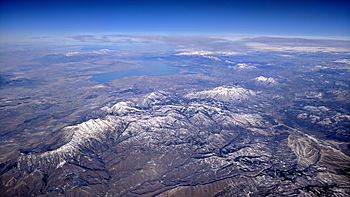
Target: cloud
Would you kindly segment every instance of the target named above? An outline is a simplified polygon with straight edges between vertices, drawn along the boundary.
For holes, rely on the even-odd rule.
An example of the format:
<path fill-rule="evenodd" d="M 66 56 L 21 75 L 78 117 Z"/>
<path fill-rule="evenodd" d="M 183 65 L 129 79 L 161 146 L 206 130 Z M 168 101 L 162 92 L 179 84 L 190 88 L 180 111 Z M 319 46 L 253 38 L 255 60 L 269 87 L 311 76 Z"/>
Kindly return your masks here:
<path fill-rule="evenodd" d="M 277 45 L 273 45 L 255 42 L 249 42 L 245 45 L 253 49 L 258 50 L 275 51 L 279 51 L 283 52 L 287 51 L 294 52 L 350 52 L 350 48 L 338 47 L 318 46 L 291 46 Z"/>
<path fill-rule="evenodd" d="M 147 39 L 143 37 L 139 36 L 125 35 L 77 35 L 69 37 L 70 38 L 77 41 L 82 42 L 88 42 L 107 43 L 126 43 L 143 42 L 147 42 L 149 41 L 148 37 Z"/>
<path fill-rule="evenodd" d="M 85 51 L 74 51 L 65 53 L 65 56 L 71 57 L 69 56 L 87 55 L 105 55 L 110 54 L 114 51 L 107 49 L 99 49 L 101 50 Z"/>

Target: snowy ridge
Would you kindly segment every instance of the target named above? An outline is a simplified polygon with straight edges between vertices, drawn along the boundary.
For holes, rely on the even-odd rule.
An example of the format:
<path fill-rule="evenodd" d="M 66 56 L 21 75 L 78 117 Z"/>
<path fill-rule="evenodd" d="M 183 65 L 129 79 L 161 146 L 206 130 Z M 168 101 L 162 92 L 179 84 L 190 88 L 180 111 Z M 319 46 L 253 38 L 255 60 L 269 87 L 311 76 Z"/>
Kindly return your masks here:
<path fill-rule="evenodd" d="M 134 107 L 134 103 L 128 101 L 126 102 L 119 102 L 115 104 L 111 107 L 106 107 L 108 106 L 103 107 L 102 110 L 108 113 L 117 115 L 121 115 L 133 112 L 135 112 L 139 111 L 138 109 Z"/>
<path fill-rule="evenodd" d="M 153 92 L 148 95 L 144 98 L 140 104 L 140 106 L 145 107 L 149 107 L 154 105 L 158 105 L 164 102 L 165 102 L 168 97 L 167 93 L 163 91 L 156 91 L 158 92 Z"/>
<path fill-rule="evenodd" d="M 194 56 L 207 58 L 212 60 L 221 61 L 221 59 L 215 56 L 233 56 L 241 54 L 237 52 L 227 51 L 215 51 L 197 50 L 190 50 L 188 51 L 184 51 L 176 54 L 176 56 Z"/>
<path fill-rule="evenodd" d="M 211 90 L 207 90 L 193 93 L 186 95 L 187 98 L 200 98 L 204 99 L 207 98 L 211 98 L 220 101 L 227 102 L 245 100 L 250 98 L 251 97 L 257 95 L 254 91 L 246 89 L 241 87 L 227 86 L 221 86 L 223 87 L 218 87 Z"/>
<path fill-rule="evenodd" d="M 106 116 L 105 118 L 101 119 L 91 119 L 85 122 L 81 123 L 77 125 L 66 127 L 63 131 L 70 137 L 70 141 L 66 144 L 62 146 L 55 150 L 45 152 L 41 154 L 29 154 L 29 155 L 20 157 L 18 164 L 18 168 L 20 169 L 23 167 L 30 170 L 35 169 L 44 165 L 49 164 L 54 166 L 58 166 L 68 160 L 73 159 L 79 156 L 79 150 L 86 148 L 93 148 L 96 143 L 104 143 L 110 138 L 117 137 L 112 135 L 117 135 L 122 128 L 123 124 L 119 118 L 110 116 Z"/>
<path fill-rule="evenodd" d="M 186 51 L 175 54 L 178 56 L 208 56 L 212 55 L 227 56 L 232 56 L 240 54 L 238 52 L 224 51 L 212 51 L 198 50 L 194 50 L 192 51 Z"/>
<path fill-rule="evenodd" d="M 333 62 L 337 63 L 350 64 L 350 60 L 348 59 L 340 59 Z"/>
<path fill-rule="evenodd" d="M 241 70 L 249 70 L 257 68 L 253 65 L 248 63 L 239 63 L 237 64 L 236 65 L 236 69 Z"/>
<path fill-rule="evenodd" d="M 266 85 L 276 85 L 277 83 L 277 82 L 274 78 L 270 77 L 258 76 L 260 77 L 256 77 L 255 80 L 256 82 Z"/>
<path fill-rule="evenodd" d="M 46 169 L 52 167 L 58 168 L 71 161 L 79 161 L 79 156 L 84 155 L 84 151 L 95 152 L 101 151 L 101 147 L 107 147 L 116 143 L 136 143 L 150 146 L 161 143 L 172 144 L 177 143 L 181 140 L 178 136 L 208 137 L 213 134 L 216 128 L 228 130 L 240 127 L 250 130 L 254 132 L 256 128 L 264 128 L 270 125 L 258 114 L 253 114 L 239 113 L 220 108 L 220 105 L 205 103 L 207 102 L 190 101 L 186 104 L 181 104 L 174 102 L 165 104 L 163 101 L 168 98 L 165 92 L 157 92 L 147 95 L 140 103 L 126 102 L 119 102 L 110 107 L 101 108 L 109 114 L 96 119 L 91 119 L 82 123 L 64 128 L 68 142 L 62 146 L 54 150 L 36 154 L 21 155 L 18 164 L 19 169 L 26 170 L 31 170 L 41 168 Z M 232 87 L 220 87 L 202 92 L 192 94 L 198 96 L 211 96 L 223 101 L 228 101 L 234 99 L 245 99 L 254 94 L 253 91 Z"/>

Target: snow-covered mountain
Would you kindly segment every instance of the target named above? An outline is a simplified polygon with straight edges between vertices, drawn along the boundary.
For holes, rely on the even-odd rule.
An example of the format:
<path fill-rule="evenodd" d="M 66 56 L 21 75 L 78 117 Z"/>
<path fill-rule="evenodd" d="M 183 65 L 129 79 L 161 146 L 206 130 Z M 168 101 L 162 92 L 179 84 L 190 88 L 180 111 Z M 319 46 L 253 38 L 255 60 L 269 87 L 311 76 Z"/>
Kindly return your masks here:
<path fill-rule="evenodd" d="M 98 147 L 119 142 L 127 143 L 133 141 L 137 141 L 142 144 L 146 139 L 148 144 L 154 144 L 174 141 L 179 135 L 198 137 L 202 135 L 210 136 L 213 128 L 219 128 L 229 130 L 235 127 L 239 127 L 256 132 L 260 128 L 265 128 L 271 125 L 258 114 L 250 114 L 230 111 L 214 104 L 210 104 L 203 101 L 194 101 L 188 100 L 187 104 L 182 104 L 174 102 L 165 104 L 165 101 L 170 100 L 169 94 L 165 92 L 154 92 L 145 96 L 143 100 L 139 103 L 135 103 L 130 101 L 124 102 L 119 102 L 109 107 L 104 107 L 101 109 L 108 114 L 103 117 L 88 120 L 79 124 L 67 127 L 62 130 L 65 134 L 67 143 L 57 149 L 37 154 L 24 155 L 20 157 L 18 165 L 20 169 L 25 169 L 29 170 L 41 168 L 49 168 L 53 166 L 60 167 L 65 163 L 79 158 L 81 151 L 94 150 Z M 188 94 L 182 99 L 191 98 L 212 98 L 219 101 L 228 102 L 246 99 L 256 94 L 252 91 L 239 87 L 218 87 L 213 89 Z"/>
<path fill-rule="evenodd" d="M 246 89 L 241 87 L 229 86 L 221 86 L 210 90 L 206 90 L 187 94 L 186 97 L 192 99 L 196 98 L 203 99 L 209 98 L 225 102 L 231 102 L 245 100 L 250 98 L 256 96 L 256 93 L 254 91 Z"/>

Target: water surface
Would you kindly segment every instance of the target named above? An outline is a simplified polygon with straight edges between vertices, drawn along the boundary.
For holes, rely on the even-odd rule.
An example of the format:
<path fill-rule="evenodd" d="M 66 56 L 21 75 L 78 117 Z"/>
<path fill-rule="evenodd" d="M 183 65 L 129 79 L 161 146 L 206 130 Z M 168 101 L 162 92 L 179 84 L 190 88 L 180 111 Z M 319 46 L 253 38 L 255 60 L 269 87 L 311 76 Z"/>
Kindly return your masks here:
<path fill-rule="evenodd" d="M 147 64 L 140 68 L 130 69 L 129 70 L 117 71 L 102 73 L 93 75 L 92 78 L 95 81 L 99 83 L 107 83 L 114 80 L 132 76 L 164 76 L 173 74 L 177 73 L 178 69 L 178 68 L 166 64 L 152 63 L 147 63 Z"/>

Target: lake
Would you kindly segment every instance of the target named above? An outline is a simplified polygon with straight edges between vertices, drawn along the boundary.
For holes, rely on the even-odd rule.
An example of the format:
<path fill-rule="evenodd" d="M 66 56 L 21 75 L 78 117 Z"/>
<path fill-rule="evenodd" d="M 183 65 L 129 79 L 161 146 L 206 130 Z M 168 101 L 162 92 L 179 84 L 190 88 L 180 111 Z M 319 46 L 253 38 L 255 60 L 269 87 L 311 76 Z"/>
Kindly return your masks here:
<path fill-rule="evenodd" d="M 114 80 L 132 76 L 162 76 L 174 74 L 178 72 L 178 68 L 166 64 L 152 63 L 146 63 L 142 68 L 130 69 L 129 70 L 117 71 L 102 73 L 92 75 L 92 79 L 97 82 L 100 83 L 107 83 Z"/>

